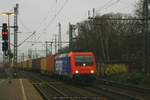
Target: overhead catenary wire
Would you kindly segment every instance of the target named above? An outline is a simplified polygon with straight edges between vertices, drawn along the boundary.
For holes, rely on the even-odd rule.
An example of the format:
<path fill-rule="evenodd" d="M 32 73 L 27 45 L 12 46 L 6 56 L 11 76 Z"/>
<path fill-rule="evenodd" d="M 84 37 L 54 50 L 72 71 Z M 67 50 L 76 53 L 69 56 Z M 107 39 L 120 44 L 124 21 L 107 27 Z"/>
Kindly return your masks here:
<path fill-rule="evenodd" d="M 19 16 L 19 20 L 20 24 L 24 27 L 25 30 L 31 31 L 31 29 L 25 25 L 21 17 L 22 16 Z"/>
<path fill-rule="evenodd" d="M 35 31 L 30 35 L 18 45 L 18 47 L 22 45 L 24 43 L 34 35 L 35 35 L 36 31 Z"/>
<path fill-rule="evenodd" d="M 46 27 L 42 30 L 46 30 L 51 24 L 53 24 L 54 21 L 61 12 L 69 0 L 65 0 L 65 1 L 61 7 L 58 11 L 52 18 L 49 22 L 47 26 L 46 24 Z M 121 0 L 117 0 L 113 2 L 114 1 L 110 0 L 101 8 L 106 9 L 111 6 L 119 2 Z M 25 41 L 24 41 L 20 44 L 18 45 L 21 45 L 26 41 L 26 38 Z M 46 17 L 42 20 L 46 20 L 48 18 Z M 32 36 L 34 35 L 32 34 L 30 35 Z M 36 33 L 37 32 L 33 33 L 36 34 Z M 40 34 L 40 33 L 41 32 L 37 33 Z M 29 35 L 29 38 L 27 40 L 29 39 L 30 37 Z"/>
<path fill-rule="evenodd" d="M 99 9 L 103 9 L 109 4 L 112 2 L 113 2 L 113 0 L 109 0 L 109 1 L 104 4 L 104 5 L 99 8 Z"/>
<path fill-rule="evenodd" d="M 114 2 L 110 2 L 113 0 L 108 1 L 104 6 L 103 6 L 96 11 L 101 11 L 109 8 L 120 2 L 122 0 L 115 0 Z"/>
<path fill-rule="evenodd" d="M 38 30 L 41 26 L 41 23 L 45 22 L 47 20 L 48 16 L 44 17 L 44 18 L 40 23 L 37 29 L 37 31 L 35 31 L 25 39 L 17 46 L 20 46 L 24 43 L 34 35 L 35 35 Z M 22 25 L 25 29 L 30 30 L 23 22 L 21 18 L 19 19 Z M 39 34 L 40 34 L 40 33 L 39 32 Z M 39 35 L 39 37 L 40 37 L 40 36 Z"/>
<path fill-rule="evenodd" d="M 47 15 L 41 20 L 39 25 L 36 29 L 36 30 L 40 29 L 40 28 L 42 25 L 43 24 L 44 26 L 43 22 L 44 24 L 49 17 L 51 13 L 51 11 L 49 11 Z M 56 6 L 54 3 L 53 6 L 49 9 L 53 9 L 54 7 L 55 6 Z M 56 3 L 57 3 L 57 2 L 56 1 Z"/>
<path fill-rule="evenodd" d="M 109 5 L 109 7 L 104 8 L 106 9 L 110 7 L 113 6 L 121 1 L 122 0 L 116 0 L 116 1 Z"/>
<path fill-rule="evenodd" d="M 46 30 L 54 21 L 61 12 L 68 2 L 70 0 L 65 0 L 65 1 L 61 7 L 58 11 L 52 18 L 49 22 L 48 25 L 42 30 Z"/>
<path fill-rule="evenodd" d="M 52 23 L 63 9 L 69 0 L 65 0 L 65 1 L 59 10 L 52 18 L 48 24 L 43 30 L 46 30 L 48 26 L 52 24 Z M 42 20 L 45 20 L 49 17 L 46 17 Z M 37 31 L 40 31 L 38 30 L 36 30 L 35 35 Z M 38 29 L 41 27 L 39 25 Z M 38 39 L 40 36 L 39 34 Z M 40 34 L 40 33 L 41 32 L 37 33 Z"/>
<path fill-rule="evenodd" d="M 53 24 L 53 23 L 57 17 L 61 12 L 64 8 L 68 2 L 70 0 L 65 0 L 65 1 L 62 5 L 58 11 L 57 13 L 56 11 L 56 13 L 49 22 L 46 26 L 46 27 L 42 29 L 45 30 L 49 27 L 49 26 Z M 40 33 L 41 32 L 37 33 L 40 34 Z M 40 36 L 39 35 L 39 37 L 40 37 Z"/>

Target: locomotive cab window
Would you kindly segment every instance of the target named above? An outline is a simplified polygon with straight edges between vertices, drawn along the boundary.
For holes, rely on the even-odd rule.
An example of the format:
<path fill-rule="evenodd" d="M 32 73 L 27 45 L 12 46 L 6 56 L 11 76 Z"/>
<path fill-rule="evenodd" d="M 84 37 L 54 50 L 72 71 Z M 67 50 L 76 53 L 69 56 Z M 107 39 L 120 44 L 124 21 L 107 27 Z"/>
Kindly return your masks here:
<path fill-rule="evenodd" d="M 91 56 L 75 56 L 75 65 L 78 66 L 92 66 L 93 64 L 93 58 L 95 57 Z"/>

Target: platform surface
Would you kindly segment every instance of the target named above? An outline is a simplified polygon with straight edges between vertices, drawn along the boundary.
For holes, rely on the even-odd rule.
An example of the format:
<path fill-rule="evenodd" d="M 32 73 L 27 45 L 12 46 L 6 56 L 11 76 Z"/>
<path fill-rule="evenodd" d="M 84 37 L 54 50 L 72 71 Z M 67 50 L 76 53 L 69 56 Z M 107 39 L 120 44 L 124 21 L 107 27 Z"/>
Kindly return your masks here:
<path fill-rule="evenodd" d="M 0 79 L 0 100 L 43 100 L 39 93 L 38 93 L 31 83 L 26 79 L 12 79 L 10 84 L 8 81 L 8 79 Z"/>

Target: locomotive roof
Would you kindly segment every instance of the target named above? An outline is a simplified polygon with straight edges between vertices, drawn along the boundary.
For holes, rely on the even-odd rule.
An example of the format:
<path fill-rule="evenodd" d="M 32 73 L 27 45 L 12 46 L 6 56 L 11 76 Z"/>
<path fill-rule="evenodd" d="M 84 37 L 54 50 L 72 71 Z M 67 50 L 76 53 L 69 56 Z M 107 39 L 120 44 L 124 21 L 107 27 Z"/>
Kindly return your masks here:
<path fill-rule="evenodd" d="M 78 55 L 82 54 L 83 55 L 88 55 L 86 54 L 90 55 L 88 54 L 93 55 L 93 53 L 91 52 L 68 52 L 70 53 L 65 53 L 56 55 L 55 59 L 56 58 L 60 58 L 67 57 L 74 55 Z"/>

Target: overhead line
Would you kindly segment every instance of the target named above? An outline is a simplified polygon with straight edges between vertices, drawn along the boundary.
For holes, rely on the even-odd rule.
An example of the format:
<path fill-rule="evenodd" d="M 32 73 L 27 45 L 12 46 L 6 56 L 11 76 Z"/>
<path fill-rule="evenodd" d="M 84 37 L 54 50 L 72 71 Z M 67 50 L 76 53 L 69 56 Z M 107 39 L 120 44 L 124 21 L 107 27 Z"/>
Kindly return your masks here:
<path fill-rule="evenodd" d="M 17 46 L 19 47 L 20 46 L 33 36 L 36 32 L 35 30 L 31 35 L 30 35 Z"/>
<path fill-rule="evenodd" d="M 48 17 L 50 15 L 50 11 L 49 13 L 48 11 L 49 14 L 46 15 L 49 15 L 48 16 L 46 16 L 43 18 L 43 21 L 42 19 L 38 27 L 37 28 L 38 30 L 41 26 L 43 22 L 44 23 L 48 18 Z M 54 5 L 49 9 L 51 9 L 56 5 Z"/>
<path fill-rule="evenodd" d="M 59 10 L 50 21 L 48 24 L 43 30 L 46 30 L 48 26 L 52 24 L 52 23 L 59 14 L 63 9 L 69 0 L 66 0 Z M 40 34 L 40 33 L 39 32 L 39 34 Z"/>
<path fill-rule="evenodd" d="M 111 4 L 110 1 L 112 1 L 112 0 L 110 0 L 107 4 L 109 4 L 108 6 L 103 6 L 103 8 L 100 8 L 100 10 L 97 11 L 101 11 L 105 9 L 108 9 L 110 7 L 118 3 L 118 2 L 120 2 L 120 0 L 117 0 L 113 2 Z M 109 3 L 110 3 L 110 4 Z M 106 5 L 106 4 L 105 4 Z"/>
<path fill-rule="evenodd" d="M 20 17 L 19 16 L 19 20 L 21 24 L 25 29 L 30 31 L 30 30 L 23 22 L 22 18 Z"/>
<path fill-rule="evenodd" d="M 98 9 L 103 9 L 114 0 L 110 0 L 107 2 L 101 7 Z"/>
<path fill-rule="evenodd" d="M 25 42 L 37 43 L 44 43 L 46 42 L 38 41 L 27 41 Z M 59 42 L 57 41 L 56 43 L 69 43 L 69 41 L 65 41 Z M 47 43 L 54 43 L 56 42 L 54 41 L 47 41 Z"/>
<path fill-rule="evenodd" d="M 102 20 L 144 20 L 146 19 L 140 18 L 97 18 L 89 17 L 89 19 L 93 19 Z"/>
<path fill-rule="evenodd" d="M 46 27 L 46 28 L 43 29 L 46 30 L 48 26 L 52 24 L 53 22 L 63 9 L 69 0 L 66 0 L 62 6 L 59 10 L 50 21 Z"/>
<path fill-rule="evenodd" d="M 60 13 L 68 2 L 70 0 L 66 0 L 63 4 L 59 10 L 50 21 L 48 24 L 43 30 L 46 30 L 49 26 L 50 25 L 51 25 L 56 18 Z M 40 34 L 40 33 L 39 32 L 39 34 Z"/>

